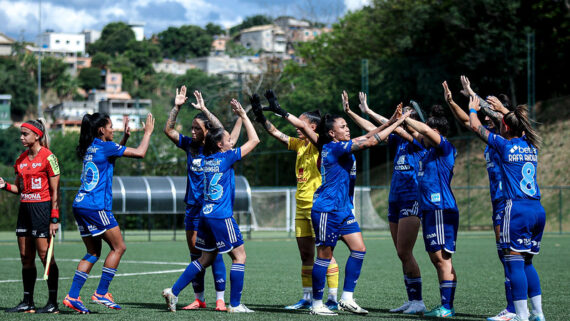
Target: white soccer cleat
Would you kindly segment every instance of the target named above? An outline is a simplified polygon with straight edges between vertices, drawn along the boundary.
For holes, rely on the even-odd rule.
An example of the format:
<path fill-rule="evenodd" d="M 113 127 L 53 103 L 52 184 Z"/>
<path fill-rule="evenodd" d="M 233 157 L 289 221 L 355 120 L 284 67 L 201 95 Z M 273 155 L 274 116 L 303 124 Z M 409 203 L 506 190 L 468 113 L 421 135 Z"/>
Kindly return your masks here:
<path fill-rule="evenodd" d="M 350 312 L 357 314 L 368 314 L 368 311 L 362 308 L 353 300 L 345 300 L 341 299 L 338 303 L 339 310 L 349 311 Z"/>
<path fill-rule="evenodd" d="M 312 307 L 310 313 L 312 315 L 316 315 L 333 316 L 338 315 L 338 314 L 329 309 L 326 305 L 321 305 L 317 307 Z"/>
<path fill-rule="evenodd" d="M 510 312 L 506 309 L 505 309 L 499 313 L 495 316 L 487 318 L 488 321 L 509 321 L 513 319 L 516 315 L 517 314 L 513 313 Z"/>
<path fill-rule="evenodd" d="M 253 313 L 254 311 L 248 308 L 243 304 L 241 304 L 236 307 L 234 307 L 230 305 L 229 306 L 227 310 L 227 312 L 232 313 Z"/>
<path fill-rule="evenodd" d="M 423 301 L 421 300 L 413 300 L 415 301 L 410 301 L 410 303 L 407 309 L 402 312 L 405 314 L 419 314 L 427 311 L 427 310 Z"/>
<path fill-rule="evenodd" d="M 178 301 L 178 297 L 173 294 L 171 288 L 167 288 L 162 291 L 162 295 L 165 299 L 167 305 L 167 309 L 172 312 L 176 312 L 176 305 Z"/>
<path fill-rule="evenodd" d="M 400 307 L 389 310 L 389 312 L 395 313 L 396 312 L 402 312 L 409 308 L 410 304 L 411 306 L 411 301 L 407 301 L 401 306 Z"/>
<path fill-rule="evenodd" d="M 529 318 L 529 321 L 545 321 L 545 318 L 543 314 L 534 314 L 532 312 Z"/>

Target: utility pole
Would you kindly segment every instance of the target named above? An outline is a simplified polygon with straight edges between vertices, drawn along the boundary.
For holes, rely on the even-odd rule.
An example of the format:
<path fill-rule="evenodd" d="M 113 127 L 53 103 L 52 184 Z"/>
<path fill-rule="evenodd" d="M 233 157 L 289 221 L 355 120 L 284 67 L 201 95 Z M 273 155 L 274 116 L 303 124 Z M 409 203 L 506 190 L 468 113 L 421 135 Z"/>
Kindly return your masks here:
<path fill-rule="evenodd" d="M 43 1 L 39 0 L 39 17 L 38 22 L 39 20 L 38 27 L 38 46 L 39 50 L 38 61 L 38 70 L 37 74 L 38 88 L 38 95 L 37 110 L 38 118 L 44 117 L 43 116 L 42 106 L 41 99 L 41 63 L 42 53 L 43 41 L 41 33 L 41 28 L 42 12 L 41 8 L 42 6 L 42 2 Z"/>

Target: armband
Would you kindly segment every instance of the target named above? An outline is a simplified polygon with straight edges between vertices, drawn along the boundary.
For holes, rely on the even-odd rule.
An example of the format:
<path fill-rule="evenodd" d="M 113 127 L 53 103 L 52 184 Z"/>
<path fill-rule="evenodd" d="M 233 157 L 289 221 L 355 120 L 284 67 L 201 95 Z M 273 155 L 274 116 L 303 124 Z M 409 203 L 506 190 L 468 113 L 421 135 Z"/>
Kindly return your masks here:
<path fill-rule="evenodd" d="M 7 182 L 5 182 L 5 186 L 4 189 L 8 191 L 11 191 L 11 184 L 10 184 Z"/>
<path fill-rule="evenodd" d="M 59 209 L 52 209 L 51 212 L 51 218 L 54 218 L 59 219 Z"/>
<path fill-rule="evenodd" d="M 477 114 L 477 110 L 473 109 L 475 108 L 470 108 L 469 112 L 471 113 L 469 114 L 473 113 Z"/>

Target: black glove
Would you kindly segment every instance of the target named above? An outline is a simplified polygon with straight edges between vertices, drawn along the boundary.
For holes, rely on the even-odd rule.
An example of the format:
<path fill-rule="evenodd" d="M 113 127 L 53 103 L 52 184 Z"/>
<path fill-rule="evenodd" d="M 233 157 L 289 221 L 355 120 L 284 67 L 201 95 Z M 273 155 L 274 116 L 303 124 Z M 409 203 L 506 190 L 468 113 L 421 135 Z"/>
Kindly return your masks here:
<path fill-rule="evenodd" d="M 269 103 L 269 107 L 266 107 L 262 109 L 264 110 L 271 111 L 280 116 L 284 118 L 286 118 L 289 114 L 287 111 L 281 108 L 277 100 L 277 98 L 274 92 L 270 89 L 269 89 L 265 92 L 265 96 Z"/>
<path fill-rule="evenodd" d="M 263 114 L 262 107 L 260 101 L 260 97 L 256 94 L 252 94 L 254 95 L 249 97 L 249 98 L 252 108 L 252 110 L 255 116 L 255 121 L 261 124 L 263 124 L 266 122 L 266 118 Z"/>

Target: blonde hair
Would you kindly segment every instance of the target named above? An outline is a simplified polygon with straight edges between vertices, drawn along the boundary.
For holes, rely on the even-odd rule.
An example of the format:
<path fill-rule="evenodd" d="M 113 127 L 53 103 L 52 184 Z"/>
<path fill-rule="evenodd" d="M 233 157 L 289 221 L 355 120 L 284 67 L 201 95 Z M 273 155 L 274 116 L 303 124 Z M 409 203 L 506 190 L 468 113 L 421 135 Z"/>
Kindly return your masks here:
<path fill-rule="evenodd" d="M 47 124 L 46 120 L 44 118 L 40 118 L 35 120 L 30 120 L 25 123 L 27 123 L 37 128 L 44 133 L 43 134 L 43 135 L 39 140 L 40 145 L 44 147 L 49 149 L 50 137 L 49 139 Z"/>

